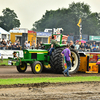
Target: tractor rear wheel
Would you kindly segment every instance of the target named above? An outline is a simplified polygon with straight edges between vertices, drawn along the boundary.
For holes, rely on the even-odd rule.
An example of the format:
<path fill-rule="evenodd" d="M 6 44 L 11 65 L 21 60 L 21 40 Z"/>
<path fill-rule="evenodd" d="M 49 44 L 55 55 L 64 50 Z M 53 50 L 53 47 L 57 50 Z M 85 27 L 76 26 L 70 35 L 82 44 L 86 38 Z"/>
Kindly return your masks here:
<path fill-rule="evenodd" d="M 25 63 L 21 63 L 23 64 L 15 67 L 17 68 L 18 72 L 22 73 L 26 71 L 27 67 L 27 64 Z"/>
<path fill-rule="evenodd" d="M 63 73 L 61 72 L 65 69 L 64 66 L 64 60 L 61 54 L 61 53 L 65 48 L 64 46 L 63 48 L 59 48 L 55 49 L 50 58 L 50 64 L 53 71 L 57 73 Z M 80 57 L 77 51 L 73 49 L 70 49 L 72 57 L 71 62 L 72 62 L 72 66 L 70 70 L 69 69 L 69 73 L 76 73 L 78 70 L 80 63 Z"/>
<path fill-rule="evenodd" d="M 42 72 L 43 68 L 42 63 L 38 61 L 35 61 L 32 65 L 31 63 L 31 68 L 33 73 L 38 74 Z"/>
<path fill-rule="evenodd" d="M 78 71 L 80 64 L 80 56 L 76 50 L 72 49 L 70 49 L 71 51 L 71 61 L 72 65 L 70 71 L 69 69 L 69 73 L 76 73 Z"/>
<path fill-rule="evenodd" d="M 56 48 L 50 57 L 50 63 L 52 71 L 58 73 L 62 73 L 62 72 L 64 69 L 63 58 L 61 54 L 61 52 L 65 49 L 63 48 L 57 48 L 57 50 Z"/>

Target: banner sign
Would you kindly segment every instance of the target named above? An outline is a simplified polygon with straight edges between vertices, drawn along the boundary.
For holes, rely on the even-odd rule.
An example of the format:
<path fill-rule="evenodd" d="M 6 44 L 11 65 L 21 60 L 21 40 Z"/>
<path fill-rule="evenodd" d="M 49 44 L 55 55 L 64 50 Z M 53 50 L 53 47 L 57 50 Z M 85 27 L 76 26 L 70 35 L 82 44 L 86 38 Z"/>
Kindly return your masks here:
<path fill-rule="evenodd" d="M 21 50 L 0 50 L 0 60 L 3 56 L 3 59 L 8 59 L 8 57 L 13 57 L 13 53 L 14 51 L 18 51 L 19 53 L 19 57 L 23 57 L 23 51 Z"/>
<path fill-rule="evenodd" d="M 89 36 L 89 40 L 100 41 L 100 36 Z"/>
<path fill-rule="evenodd" d="M 74 41 L 78 40 L 79 38 L 80 40 L 80 36 L 78 35 L 74 35 Z"/>
<path fill-rule="evenodd" d="M 48 37 L 52 35 L 52 33 L 44 32 L 37 32 L 37 36 L 48 36 Z"/>
<path fill-rule="evenodd" d="M 74 36 L 68 36 L 67 41 L 72 41 L 70 40 L 74 41 Z"/>
<path fill-rule="evenodd" d="M 88 35 L 82 35 L 82 39 L 86 41 L 88 41 Z"/>
<path fill-rule="evenodd" d="M 89 55 L 89 62 L 92 63 L 97 63 L 95 62 L 100 61 L 100 52 L 85 52 L 88 57 Z"/>

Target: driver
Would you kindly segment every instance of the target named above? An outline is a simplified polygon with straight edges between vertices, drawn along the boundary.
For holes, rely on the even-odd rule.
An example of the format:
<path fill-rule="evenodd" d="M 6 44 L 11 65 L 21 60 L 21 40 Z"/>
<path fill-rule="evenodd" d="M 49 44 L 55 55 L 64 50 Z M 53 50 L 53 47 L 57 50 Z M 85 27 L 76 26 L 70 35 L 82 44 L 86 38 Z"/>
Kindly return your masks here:
<path fill-rule="evenodd" d="M 52 36 L 51 45 L 53 44 L 54 49 L 55 48 L 57 43 L 57 42 L 54 38 L 54 36 Z"/>
<path fill-rule="evenodd" d="M 57 42 L 54 38 L 54 36 L 52 36 L 51 44 L 51 48 L 49 50 L 49 54 L 50 56 L 52 54 L 52 50 L 53 52 L 57 44 Z"/>

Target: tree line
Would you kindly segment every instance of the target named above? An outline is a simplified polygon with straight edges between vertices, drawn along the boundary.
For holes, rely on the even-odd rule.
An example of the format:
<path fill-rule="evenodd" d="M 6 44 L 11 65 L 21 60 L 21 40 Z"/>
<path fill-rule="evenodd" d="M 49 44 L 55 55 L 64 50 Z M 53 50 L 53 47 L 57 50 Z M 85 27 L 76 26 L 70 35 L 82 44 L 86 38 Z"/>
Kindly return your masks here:
<path fill-rule="evenodd" d="M 60 8 L 56 10 L 49 10 L 51 11 L 46 10 L 45 14 L 43 15 L 41 19 L 40 19 L 34 23 L 33 22 L 32 30 L 37 31 L 44 31 L 45 28 L 62 28 L 64 29 L 63 34 L 70 35 L 79 35 L 79 26 L 78 28 L 77 24 L 80 18 L 82 19 L 82 34 L 93 35 L 100 35 L 100 14 L 96 12 L 94 13 L 91 12 L 90 7 L 88 4 L 77 2 L 78 3 L 72 2 L 73 3 L 68 5 L 70 6 L 67 8 L 61 8 L 60 10 Z M 14 11 L 14 10 L 9 9 L 11 8 L 5 8 L 7 9 L 3 9 L 2 13 L 4 14 L 0 16 L 0 27 L 1 27 L 6 30 L 8 31 L 13 28 L 18 27 L 20 27 L 20 20 L 19 20 L 17 15 Z"/>
<path fill-rule="evenodd" d="M 9 9 L 11 8 L 5 8 L 7 9 L 3 9 L 2 13 L 4 14 L 0 16 L 0 27 L 1 27 L 7 31 L 10 31 L 8 30 L 12 29 L 16 27 L 20 27 L 20 23 L 21 24 L 19 19 L 18 19 L 17 15 L 14 11 L 14 10 Z"/>
<path fill-rule="evenodd" d="M 43 15 L 41 19 L 37 21 L 33 24 L 33 28 L 32 29 L 36 31 L 44 31 L 45 28 L 62 28 L 64 29 L 63 34 L 70 35 L 79 35 L 79 26 L 78 28 L 77 24 L 80 18 L 82 19 L 82 34 L 95 35 L 99 35 L 100 33 L 100 17 L 99 13 L 95 12 L 97 13 L 92 13 L 90 10 L 90 6 L 88 4 L 77 2 L 78 3 L 73 2 L 72 4 L 69 4 L 69 8 L 65 9 L 67 8 L 61 8 L 60 10 L 60 8 L 56 10 L 49 10 L 51 11 L 46 10 L 45 14 Z"/>

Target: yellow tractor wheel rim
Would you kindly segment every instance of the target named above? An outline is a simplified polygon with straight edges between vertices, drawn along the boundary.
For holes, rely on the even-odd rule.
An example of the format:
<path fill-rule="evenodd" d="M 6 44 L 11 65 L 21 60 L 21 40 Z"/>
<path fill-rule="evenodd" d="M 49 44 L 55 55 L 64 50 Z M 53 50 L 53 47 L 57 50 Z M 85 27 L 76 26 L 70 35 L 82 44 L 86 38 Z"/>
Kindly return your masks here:
<path fill-rule="evenodd" d="M 41 65 L 40 64 L 36 64 L 35 67 L 35 71 L 38 72 L 41 70 Z"/>
<path fill-rule="evenodd" d="M 72 56 L 71 58 L 71 64 L 72 62 Z"/>
<path fill-rule="evenodd" d="M 26 67 L 24 63 L 24 66 L 20 66 L 21 71 L 22 70 L 25 70 Z"/>

